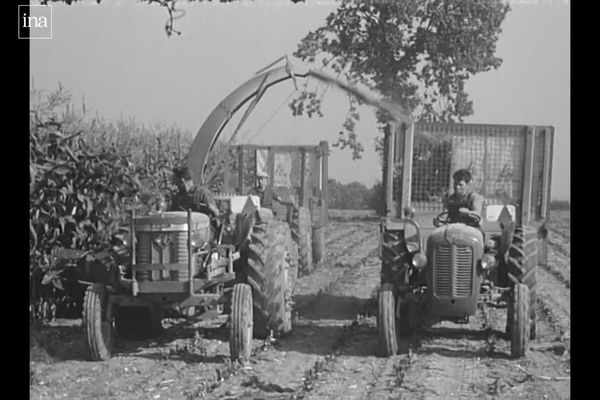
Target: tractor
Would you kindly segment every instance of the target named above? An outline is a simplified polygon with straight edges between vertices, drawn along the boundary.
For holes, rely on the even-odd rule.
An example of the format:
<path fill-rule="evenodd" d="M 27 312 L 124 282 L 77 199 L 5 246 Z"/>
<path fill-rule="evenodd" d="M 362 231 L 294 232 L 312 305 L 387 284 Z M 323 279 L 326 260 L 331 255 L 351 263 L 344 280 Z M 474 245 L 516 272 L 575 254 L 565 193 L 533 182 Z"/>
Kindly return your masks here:
<path fill-rule="evenodd" d="M 292 329 L 290 275 L 290 234 L 287 226 L 274 218 L 270 210 L 260 208 L 259 199 L 255 196 L 234 196 L 220 201 L 221 206 L 226 205 L 225 213 L 218 219 L 203 213 L 187 211 L 162 211 L 138 216 L 132 208 L 128 228 L 124 227 L 114 237 L 114 245 L 110 251 L 95 253 L 76 250 L 61 250 L 54 255 L 57 266 L 53 271 L 66 271 L 62 275 L 87 285 L 83 305 L 83 325 L 88 349 L 92 360 L 106 360 L 110 358 L 115 336 L 156 336 L 160 331 L 162 317 L 178 317 L 193 325 L 207 323 L 229 326 L 231 359 L 242 361 L 250 359 L 252 336 L 265 338 L 272 334 L 276 336 L 287 333 Z"/>
<path fill-rule="evenodd" d="M 274 202 L 272 208 L 277 219 L 284 221 L 289 225 L 298 253 L 298 272 L 306 274 L 312 272 L 314 268 L 322 262 L 325 252 L 325 231 L 327 224 L 327 175 L 329 150 L 327 141 L 322 141 L 317 146 L 273 145 L 268 146 L 245 144 L 230 145 L 223 163 L 229 167 L 220 170 L 216 180 L 218 184 L 214 191 L 225 193 L 246 194 L 255 185 L 257 173 L 264 172 L 269 178 L 267 186 L 283 199 L 290 199 L 297 207 L 292 207 Z M 217 200 L 223 195 L 217 194 Z"/>
<path fill-rule="evenodd" d="M 399 337 L 443 321 L 466 323 L 483 302 L 506 303 L 507 313 L 506 333 L 513 357 L 526 356 L 530 339 L 536 336 L 536 267 L 546 259 L 545 222 L 548 216 L 553 136 L 553 127 L 543 126 L 452 124 L 414 122 L 408 118 L 404 121 L 394 121 L 386 126 L 384 142 L 384 211 L 380 224 L 381 285 L 378 291 L 378 326 L 380 350 L 386 357 L 397 353 Z M 453 172 L 460 168 L 468 168 L 474 177 L 470 184 L 485 198 L 482 218 L 474 216 L 472 223 L 459 223 L 449 219 L 443 205 L 444 192 L 448 193 Z"/>

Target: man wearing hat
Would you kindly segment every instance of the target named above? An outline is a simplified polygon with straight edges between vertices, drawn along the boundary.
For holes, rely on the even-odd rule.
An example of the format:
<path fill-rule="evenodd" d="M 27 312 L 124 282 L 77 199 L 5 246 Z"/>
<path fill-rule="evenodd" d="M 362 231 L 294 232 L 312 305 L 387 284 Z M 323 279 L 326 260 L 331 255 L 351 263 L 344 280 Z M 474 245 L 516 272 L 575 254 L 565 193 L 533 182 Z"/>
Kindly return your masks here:
<path fill-rule="evenodd" d="M 257 195 L 260 199 L 260 203 L 261 207 L 267 208 L 273 210 L 273 201 L 277 201 L 279 203 L 283 205 L 287 205 L 296 208 L 295 202 L 291 201 L 287 201 L 283 199 L 273 191 L 272 187 L 268 187 L 268 177 L 267 173 L 263 171 L 259 171 L 256 175 L 257 181 L 257 185 L 247 193 L 250 195 Z"/>
<path fill-rule="evenodd" d="M 219 211 L 212 194 L 206 187 L 194 184 L 193 179 L 193 175 L 190 169 L 186 166 L 174 169 L 174 181 L 178 189 L 178 191 L 174 197 L 171 206 L 171 211 L 186 211 L 189 209 L 194 212 L 201 212 L 205 214 L 211 214 L 215 217 L 219 216 Z"/>

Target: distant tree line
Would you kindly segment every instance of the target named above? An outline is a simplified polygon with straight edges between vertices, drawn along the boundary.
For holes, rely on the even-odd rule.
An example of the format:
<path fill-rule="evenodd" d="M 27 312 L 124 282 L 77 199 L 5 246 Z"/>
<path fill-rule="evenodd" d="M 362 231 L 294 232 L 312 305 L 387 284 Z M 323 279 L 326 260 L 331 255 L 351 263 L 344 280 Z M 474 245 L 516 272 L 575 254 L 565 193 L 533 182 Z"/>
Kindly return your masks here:
<path fill-rule="evenodd" d="M 550 204 L 550 209 L 553 210 L 570 210 L 570 201 L 568 200 L 552 200 Z"/>
<path fill-rule="evenodd" d="M 328 207 L 331 209 L 367 209 L 374 210 L 379 214 L 382 208 L 384 194 L 382 182 L 378 181 L 370 188 L 359 182 L 352 182 L 347 184 L 343 184 L 331 177 L 328 181 L 328 190 L 329 198 Z M 570 200 L 551 200 L 550 207 L 551 210 L 570 210 Z"/>
<path fill-rule="evenodd" d="M 381 182 L 377 182 L 370 188 L 359 182 L 351 182 L 347 184 L 343 184 L 331 177 L 328 181 L 328 194 L 329 196 L 328 207 L 332 209 L 368 209 L 379 210 L 383 194 Z"/>

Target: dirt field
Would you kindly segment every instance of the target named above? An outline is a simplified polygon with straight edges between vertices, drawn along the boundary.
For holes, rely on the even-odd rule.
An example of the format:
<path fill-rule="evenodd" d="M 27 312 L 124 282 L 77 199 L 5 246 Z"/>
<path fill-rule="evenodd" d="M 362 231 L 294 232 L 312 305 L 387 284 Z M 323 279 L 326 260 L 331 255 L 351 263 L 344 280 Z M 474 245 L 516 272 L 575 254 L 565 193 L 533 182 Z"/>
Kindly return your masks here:
<path fill-rule="evenodd" d="M 372 220 L 339 218 L 331 222 L 327 234 L 327 255 L 325 265 L 311 275 L 302 277 L 297 287 L 295 329 L 291 335 L 272 343 L 254 340 L 255 353 L 251 364 L 243 368 L 229 364 L 227 332 L 221 329 L 203 329 L 198 332 L 174 325 L 175 321 L 163 320 L 166 330 L 157 340 L 135 341 L 119 341 L 116 355 L 108 362 L 87 362 L 80 320 L 59 321 L 31 328 L 31 379 L 30 394 L 32 399 L 189 399 L 215 398 L 230 399 L 543 399 L 570 399 L 570 217 L 568 212 L 552 213 L 550 228 L 549 266 L 538 269 L 538 338 L 531 342 L 531 350 L 525 359 L 510 359 L 510 346 L 503 334 L 506 312 L 504 308 L 482 307 L 468 324 L 441 323 L 401 342 L 402 354 L 388 358 L 378 357 L 375 292 L 379 283 L 378 223 Z"/>

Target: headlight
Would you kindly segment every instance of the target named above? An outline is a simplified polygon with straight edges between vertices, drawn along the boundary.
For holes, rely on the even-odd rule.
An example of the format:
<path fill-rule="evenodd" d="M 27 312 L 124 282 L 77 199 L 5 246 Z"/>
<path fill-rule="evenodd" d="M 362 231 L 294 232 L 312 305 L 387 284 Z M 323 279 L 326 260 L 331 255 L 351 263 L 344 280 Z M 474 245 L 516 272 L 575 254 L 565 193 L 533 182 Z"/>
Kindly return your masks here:
<path fill-rule="evenodd" d="M 485 246 L 491 249 L 497 248 L 496 247 L 497 242 L 491 239 L 486 241 Z"/>
<path fill-rule="evenodd" d="M 412 260 L 412 265 L 417 268 L 421 269 L 425 267 L 427 263 L 427 258 L 424 254 L 419 252 L 419 253 L 414 254 Z"/>
<path fill-rule="evenodd" d="M 481 265 L 484 270 L 488 270 L 495 266 L 496 262 L 496 260 L 494 256 L 490 254 L 484 254 L 481 260 Z"/>
<path fill-rule="evenodd" d="M 406 218 L 414 218 L 416 211 L 414 207 L 406 207 L 403 209 L 403 213 Z"/>

